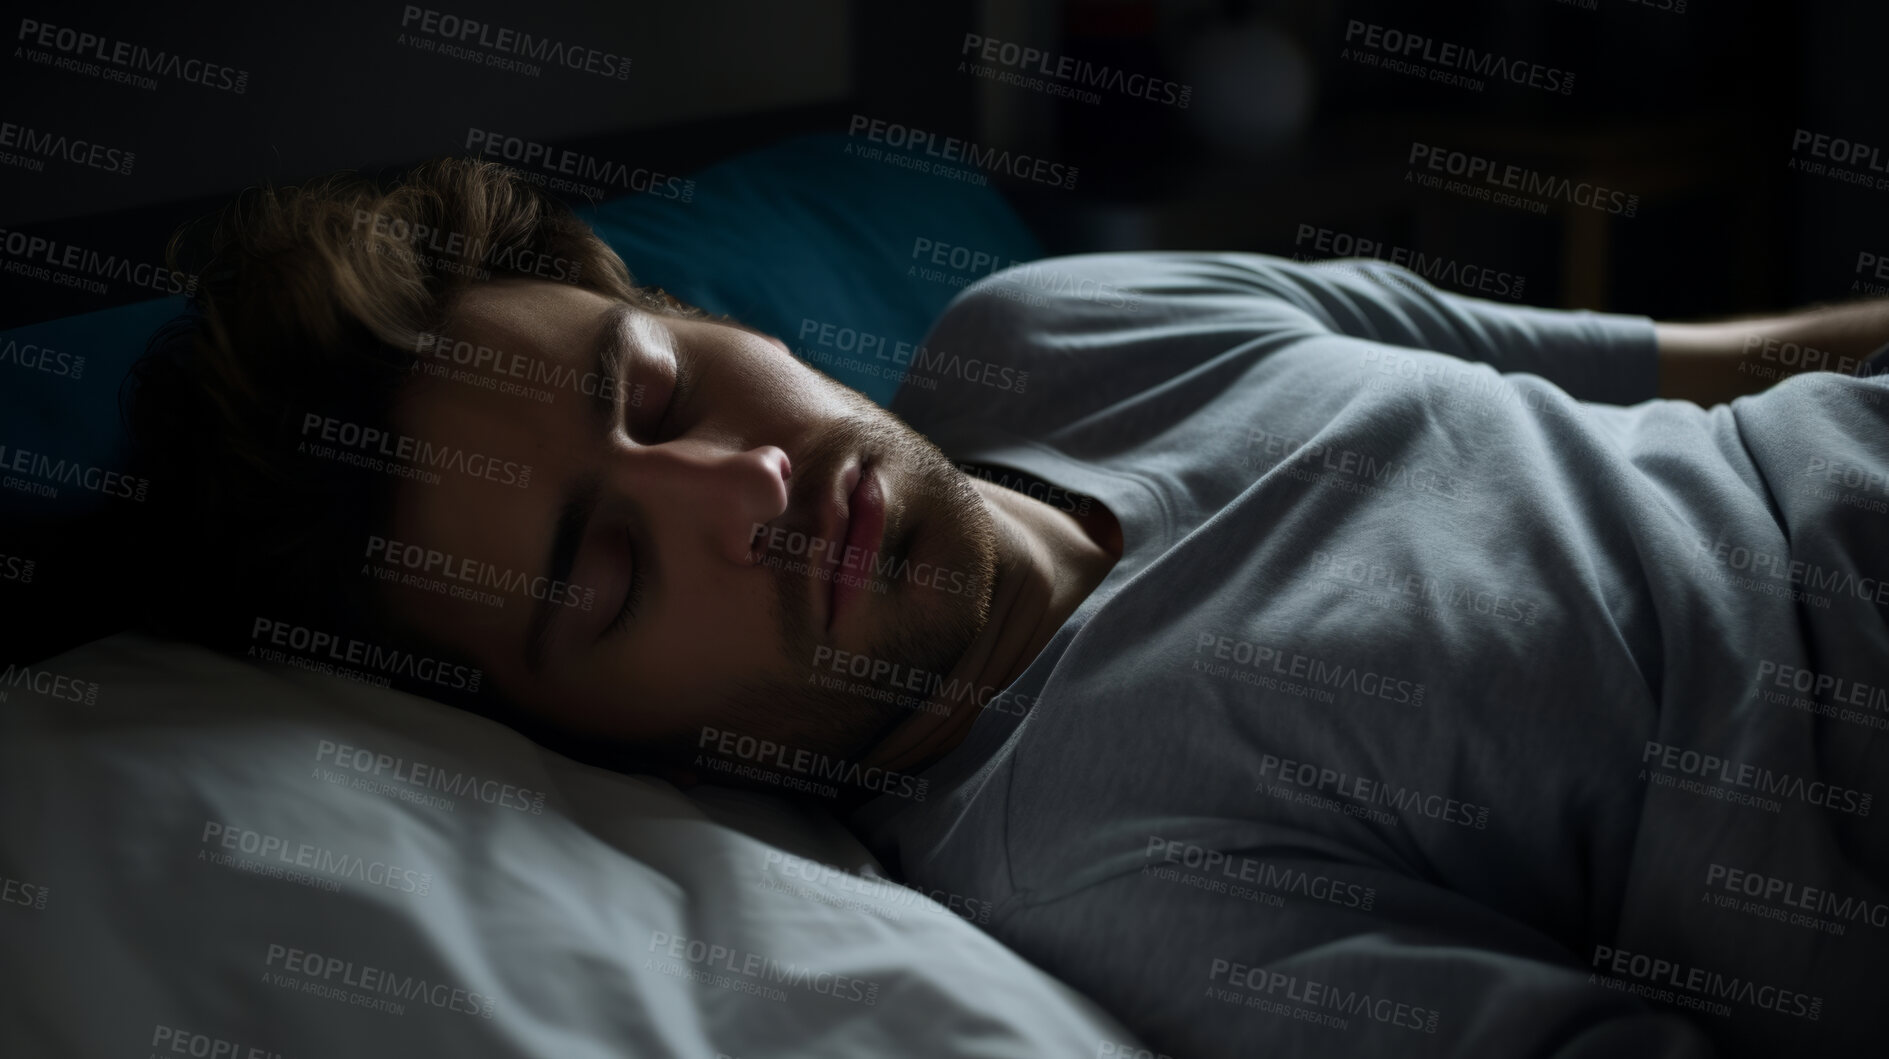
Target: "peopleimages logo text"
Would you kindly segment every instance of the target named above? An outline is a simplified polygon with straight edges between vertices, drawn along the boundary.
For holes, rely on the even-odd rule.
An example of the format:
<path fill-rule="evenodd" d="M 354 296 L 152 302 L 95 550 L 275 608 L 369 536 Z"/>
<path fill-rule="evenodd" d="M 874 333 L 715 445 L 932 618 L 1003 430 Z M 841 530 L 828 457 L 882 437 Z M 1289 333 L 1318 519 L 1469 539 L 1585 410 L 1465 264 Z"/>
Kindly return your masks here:
<path fill-rule="evenodd" d="M 194 294 L 199 277 L 162 266 L 132 260 L 16 230 L 0 229 L 0 248 L 7 256 L 20 262 L 73 271 L 85 275 L 129 283 L 165 295 Z"/>
<path fill-rule="evenodd" d="M 306 439 L 314 438 L 361 455 L 395 460 L 417 467 L 451 471 L 472 477 L 518 488 L 529 487 L 533 466 L 487 455 L 354 423 L 310 411 L 303 415 L 300 432 L 306 451 Z"/>
<path fill-rule="evenodd" d="M 909 798 L 915 801 L 924 801 L 930 781 L 876 766 L 866 766 L 810 750 L 790 747 L 770 740 L 704 726 L 698 740 L 698 749 L 711 748 L 715 753 L 750 763 Z"/>
<path fill-rule="evenodd" d="M 497 158 L 524 171 L 539 170 L 601 185 L 606 190 L 612 187 L 685 203 L 693 202 L 695 181 L 640 167 L 633 168 L 619 162 L 475 127 L 468 129 L 464 149 L 486 157 Z"/>
<path fill-rule="evenodd" d="M 78 382 L 83 379 L 86 357 L 55 350 L 30 343 L 21 343 L 9 338 L 0 349 L 0 364 L 11 364 L 23 370 L 37 372 Z"/>
<path fill-rule="evenodd" d="M 364 667 L 403 678 L 437 684 L 450 689 L 477 692 L 483 679 L 482 671 L 462 664 L 450 663 L 397 648 L 386 648 L 366 641 L 258 615 L 252 623 L 252 641 L 292 650 L 307 658 L 322 659 Z"/>
<path fill-rule="evenodd" d="M 1019 179 L 1066 188 L 1074 188 L 1079 169 L 1030 155 L 987 146 L 955 137 L 938 135 L 932 132 L 855 113 L 850 117 L 848 137 L 863 135 L 868 141 L 899 149 L 914 151 L 948 162 L 965 164 L 989 172 L 1002 172 Z"/>
<path fill-rule="evenodd" d="M 96 682 L 78 679 L 43 668 L 36 670 L 27 665 L 9 664 L 0 674 L 0 688 L 11 689 L 26 688 L 40 695 L 55 699 L 91 705 L 96 702 L 101 685 Z M 0 690 L 0 701 L 5 701 L 5 692 Z"/>
<path fill-rule="evenodd" d="M 1873 804 L 1873 793 L 1844 787 L 1818 779 L 1813 779 L 1676 745 L 1649 740 L 1644 745 L 1641 763 L 1674 774 L 1697 778 L 1708 783 L 1721 783 L 1730 787 L 1865 817 L 1870 814 Z"/>
<path fill-rule="evenodd" d="M 594 48 L 576 45 L 414 5 L 404 5 L 400 24 L 405 31 L 422 33 L 459 44 L 475 46 L 504 54 L 521 56 L 540 62 L 620 80 L 628 79 L 632 62 L 630 58 Z"/>
<path fill-rule="evenodd" d="M 1495 160 L 1466 152 L 1413 141 L 1406 164 L 1542 200 L 1552 200 L 1630 218 L 1637 215 L 1639 196 L 1585 181 L 1577 181 L 1514 164 L 1498 164 Z"/>
<path fill-rule="evenodd" d="M 24 42 L 72 56 L 143 73 L 172 77 L 209 88 L 244 94 L 249 76 L 248 71 L 167 52 L 122 40 L 113 40 L 93 33 L 55 25 L 28 18 L 21 18 L 16 42 Z"/>
<path fill-rule="evenodd" d="M 875 1004 L 880 990 L 878 982 L 822 970 L 809 966 L 694 938 L 655 930 L 646 950 L 700 966 L 709 967 L 761 981 L 787 984 L 821 995 L 870 1006 Z"/>
<path fill-rule="evenodd" d="M 1575 80 L 1574 73 L 1536 62 L 1515 59 L 1495 53 L 1439 40 L 1423 35 L 1350 18 L 1344 36 L 1345 42 L 1395 56 L 1479 76 L 1566 95 L 1572 92 Z"/>
<path fill-rule="evenodd" d="M 0 122 L 0 148 L 22 151 L 29 155 L 62 160 L 76 165 L 129 175 L 135 162 L 135 153 L 124 149 L 8 122 Z"/>
<path fill-rule="evenodd" d="M 1184 109 L 1189 105 L 1193 91 L 1192 86 L 1081 59 L 974 33 L 966 33 L 961 44 L 960 56 L 972 56 L 1016 70 L 1088 88 L 1099 88 Z"/>
<path fill-rule="evenodd" d="M 207 860 L 211 851 L 217 849 L 292 866 L 335 878 L 343 878 L 424 898 L 431 892 L 433 873 L 335 850 L 215 820 L 205 820 L 201 834 L 199 859 Z"/>
<path fill-rule="evenodd" d="M 348 990 L 358 990 L 360 998 L 371 1002 L 365 1005 L 344 993 L 339 997 L 356 1006 L 376 1006 L 375 1001 L 385 1002 L 383 998 L 422 1003 L 443 1010 L 489 1019 L 493 1017 L 494 1001 L 492 997 L 441 981 L 430 981 L 422 975 L 409 975 L 339 957 L 297 948 L 272 942 L 267 948 L 264 966 L 307 978 L 320 983 L 336 983 Z M 304 992 L 317 993 L 305 987 Z"/>
<path fill-rule="evenodd" d="M 1590 966 L 1606 973 L 1717 1001 L 1730 1001 L 1814 1021 L 1820 1018 L 1824 998 L 1791 989 L 1606 945 L 1596 944 Z M 1672 1002 L 1677 999 L 1668 993 L 1654 998 Z"/>
<path fill-rule="evenodd" d="M 588 611 L 594 604 L 595 590 L 538 575 L 534 576 L 479 560 L 462 557 L 421 545 L 371 535 L 367 538 L 364 558 L 395 567 L 522 596 Z"/>
<path fill-rule="evenodd" d="M 471 797 L 484 804 L 511 809 L 531 815 L 542 815 L 546 797 L 544 792 L 467 772 L 447 768 L 368 748 L 323 739 L 318 741 L 314 760 L 362 775 L 443 793 L 455 797 Z"/>
<path fill-rule="evenodd" d="M 147 479 L 109 469 L 19 448 L 0 441 L 0 471 L 26 477 L 18 480 L 10 476 L 0 480 L 0 485 L 43 496 L 57 496 L 57 485 L 74 486 L 102 495 L 141 502 L 146 498 L 150 484 Z"/>

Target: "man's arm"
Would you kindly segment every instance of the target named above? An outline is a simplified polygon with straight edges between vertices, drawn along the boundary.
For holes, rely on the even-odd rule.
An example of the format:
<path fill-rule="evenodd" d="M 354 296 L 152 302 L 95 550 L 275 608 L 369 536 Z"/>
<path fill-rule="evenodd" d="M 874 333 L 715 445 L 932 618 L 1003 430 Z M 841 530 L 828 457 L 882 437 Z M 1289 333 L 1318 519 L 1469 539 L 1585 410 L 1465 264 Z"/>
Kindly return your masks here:
<path fill-rule="evenodd" d="M 1657 397 L 1655 321 L 1642 315 L 1551 309 L 1501 302 L 1440 289 L 1413 271 L 1393 263 L 1366 259 L 1344 259 L 1307 264 L 1255 254 L 1222 255 L 1229 264 L 1244 266 L 1250 289 L 1294 310 L 1312 327 L 1379 343 L 1433 352 L 1487 364 L 1500 373 L 1531 373 L 1549 380 L 1579 400 L 1628 405 Z"/>
<path fill-rule="evenodd" d="M 1851 303 L 1807 308 L 1790 314 L 1693 323 L 1655 322 L 1658 347 L 1658 396 L 1710 406 L 1762 391 L 1785 378 L 1810 371 L 1833 371 L 1848 375 L 1858 375 L 1865 359 L 1889 341 L 1889 297 Z"/>
<path fill-rule="evenodd" d="M 1353 336 L 1439 352 L 1488 363 L 1502 371 L 1529 371 L 1545 376 L 1579 398 L 1625 404 L 1649 397 L 1685 399 L 1706 407 L 1761 392 L 1787 377 L 1815 370 L 1858 375 L 1865 359 L 1889 342 L 1889 298 L 1815 306 L 1788 313 L 1689 323 L 1653 321 L 1632 315 L 1556 310 L 1501 303 L 1438 289 L 1405 268 L 1378 261 L 1336 261 L 1307 265 L 1268 259 L 1273 274 L 1290 283 L 1289 297 L 1331 329 Z M 1643 389 L 1652 379 L 1608 379 L 1609 370 L 1618 370 L 1636 320 L 1649 329 L 1657 345 L 1657 388 Z"/>

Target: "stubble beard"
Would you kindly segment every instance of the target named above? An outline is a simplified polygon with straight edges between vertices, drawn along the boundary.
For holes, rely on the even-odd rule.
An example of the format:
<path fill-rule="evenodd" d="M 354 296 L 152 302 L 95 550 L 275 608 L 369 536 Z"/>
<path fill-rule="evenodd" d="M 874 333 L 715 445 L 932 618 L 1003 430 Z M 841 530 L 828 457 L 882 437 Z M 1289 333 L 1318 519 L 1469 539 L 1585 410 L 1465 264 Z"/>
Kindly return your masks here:
<path fill-rule="evenodd" d="M 783 675 L 743 681 L 717 711 L 712 727 L 724 733 L 773 742 L 781 748 L 767 758 L 777 764 L 803 752 L 843 762 L 857 762 L 915 712 L 947 678 L 989 619 L 998 553 L 996 529 L 990 511 L 965 474 L 929 440 L 886 410 L 847 390 L 853 414 L 838 422 L 796 462 L 790 510 L 818 510 L 800 496 L 819 492 L 847 459 L 864 452 L 888 493 L 885 550 L 855 566 L 824 565 L 828 574 L 861 574 L 867 582 L 852 601 L 854 614 L 867 613 L 876 633 L 863 645 L 830 640 L 815 617 L 817 600 L 831 589 L 830 581 L 807 570 L 824 564 L 762 560 L 776 573 L 775 616 L 784 655 Z M 679 765 L 694 762 L 704 741 L 690 736 L 658 751 Z M 913 552 L 922 546 L 934 577 L 914 579 Z M 865 656 L 863 677 L 834 661 Z"/>

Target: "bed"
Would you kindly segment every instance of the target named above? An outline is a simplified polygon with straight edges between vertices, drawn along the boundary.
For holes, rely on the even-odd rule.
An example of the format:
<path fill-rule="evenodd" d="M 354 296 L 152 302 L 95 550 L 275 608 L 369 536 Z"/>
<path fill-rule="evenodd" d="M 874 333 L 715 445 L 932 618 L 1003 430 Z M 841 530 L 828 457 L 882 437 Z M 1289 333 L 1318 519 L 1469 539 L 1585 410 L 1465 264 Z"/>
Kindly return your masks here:
<path fill-rule="evenodd" d="M 0 977 L 10 983 L 0 1045 L 4 1055 L 380 1056 L 445 1055 L 661 1056 L 1150 1056 L 1116 1020 L 979 931 L 976 906 L 903 888 L 830 816 L 777 797 L 613 773 L 567 759 L 494 722 L 386 687 L 386 670 L 309 630 L 265 630 L 248 658 L 123 632 L 47 657 L 12 649 L 0 688 Z M 764 146 L 693 173 L 689 203 L 631 194 L 581 211 L 645 282 L 783 337 L 800 354 L 884 404 L 899 378 L 828 361 L 796 336 L 808 319 L 914 342 L 973 271 L 953 267 L 945 238 L 984 255 L 984 271 L 1042 255 L 1040 246 L 994 190 L 851 164 L 842 135 L 807 135 Z M 15 443 L 114 459 L 122 446 L 114 387 L 19 388 L 0 400 Z M 181 301 L 161 298 L 13 329 L 3 340 L 88 353 L 87 374 L 117 378 Z M 71 492 L 51 505 L 78 516 L 99 498 Z"/>
<path fill-rule="evenodd" d="M 582 766 L 486 719 L 391 689 L 316 650 L 263 646 L 253 661 L 127 633 L 6 674 L 0 718 L 0 976 L 9 983 L 0 1044 L 3 1055 L 382 1056 L 1038 1056 L 1136 1053 L 1135 1039 L 1106 1014 L 979 931 L 973 906 L 952 907 L 886 879 L 868 852 L 829 816 L 768 795 L 707 787 L 684 794 L 663 781 Z"/>

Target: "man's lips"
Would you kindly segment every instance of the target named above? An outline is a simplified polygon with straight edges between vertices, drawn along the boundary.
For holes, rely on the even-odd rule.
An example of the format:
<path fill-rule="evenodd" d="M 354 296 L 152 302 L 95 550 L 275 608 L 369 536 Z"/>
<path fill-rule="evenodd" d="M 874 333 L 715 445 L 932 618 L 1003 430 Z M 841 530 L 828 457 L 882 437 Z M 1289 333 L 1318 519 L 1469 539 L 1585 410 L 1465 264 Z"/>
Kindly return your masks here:
<path fill-rule="evenodd" d="M 864 454 L 854 457 L 812 504 L 818 521 L 805 532 L 809 546 L 804 551 L 791 540 L 801 534 L 789 534 L 788 547 L 827 580 L 825 627 L 830 633 L 842 606 L 862 588 L 864 579 L 883 540 L 886 526 L 886 496 L 872 459 Z M 779 547 L 784 526 L 757 524 L 755 536 L 764 552 L 769 546 L 764 539 L 772 534 L 773 547 Z M 849 577 L 857 582 L 851 585 L 841 583 Z"/>
<path fill-rule="evenodd" d="M 838 546 L 829 552 L 830 584 L 826 630 L 831 633 L 843 607 L 863 589 L 863 571 L 870 568 L 872 556 L 880 545 L 885 525 L 884 494 L 869 460 L 848 467 L 840 482 L 847 490 L 843 531 Z"/>
<path fill-rule="evenodd" d="M 819 557 L 820 563 L 828 563 L 843 545 L 850 527 L 851 497 L 863 470 L 864 459 L 856 458 L 849 461 L 832 486 L 822 494 L 818 530 L 823 549 Z M 834 613 L 833 582 L 828 582 L 828 591 L 824 597 L 826 606 L 824 627 L 831 628 Z"/>
<path fill-rule="evenodd" d="M 826 543 L 828 556 L 836 554 L 844 542 L 849 527 L 852 508 L 851 497 L 861 476 L 864 465 L 863 459 L 856 459 L 849 462 L 840 475 L 835 487 L 825 494 L 820 527 L 820 536 Z"/>

